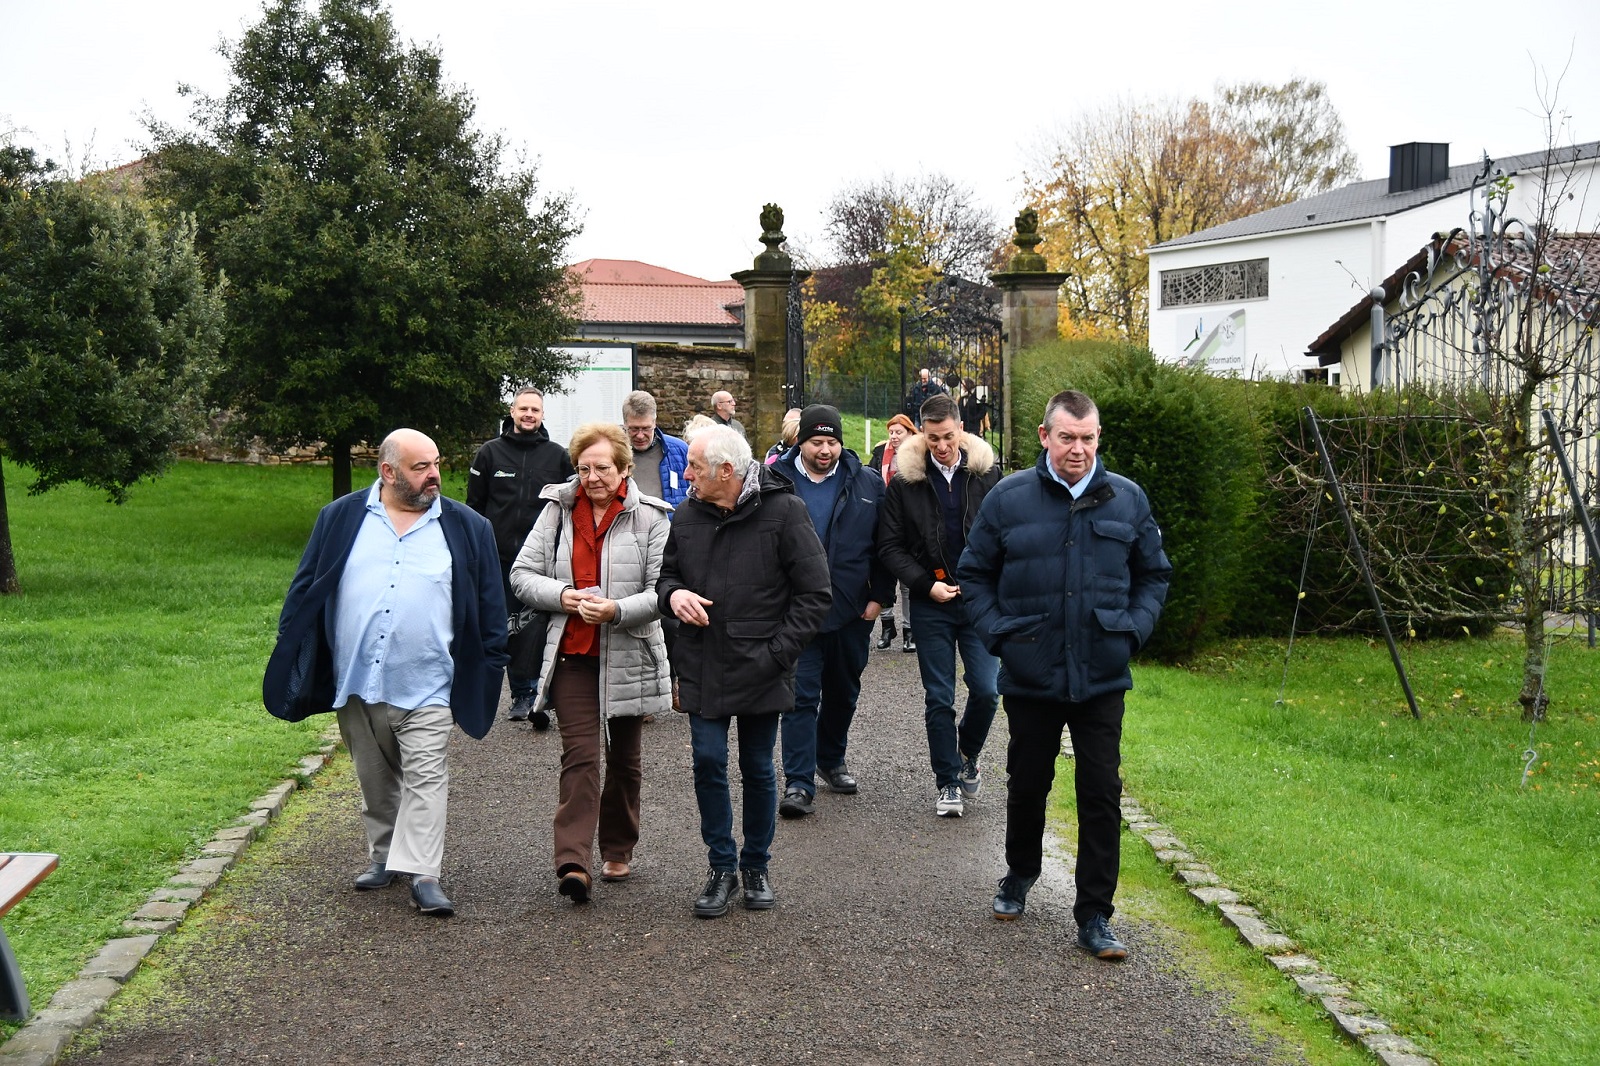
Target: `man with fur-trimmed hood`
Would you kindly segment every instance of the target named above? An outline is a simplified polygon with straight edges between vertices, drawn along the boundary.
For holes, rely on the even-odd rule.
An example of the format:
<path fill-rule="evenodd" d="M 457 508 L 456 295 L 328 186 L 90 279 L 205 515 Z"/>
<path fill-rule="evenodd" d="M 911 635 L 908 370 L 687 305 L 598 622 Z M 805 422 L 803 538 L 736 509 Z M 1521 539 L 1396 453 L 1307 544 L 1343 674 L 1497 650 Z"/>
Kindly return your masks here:
<path fill-rule="evenodd" d="M 978 436 L 963 432 L 957 404 L 947 395 L 934 395 L 921 406 L 922 434 L 906 438 L 896 455 L 896 476 L 889 482 L 881 511 L 878 548 L 883 562 L 906 587 L 915 607 L 920 676 L 925 690 L 925 720 L 937 790 L 936 813 L 942 817 L 962 817 L 966 799 L 978 796 L 981 786 L 980 757 L 996 712 L 998 660 L 987 650 L 969 618 L 954 573 L 979 506 L 1001 476 L 993 449 Z M 957 650 L 965 669 L 967 702 L 959 725 L 954 712 Z"/>

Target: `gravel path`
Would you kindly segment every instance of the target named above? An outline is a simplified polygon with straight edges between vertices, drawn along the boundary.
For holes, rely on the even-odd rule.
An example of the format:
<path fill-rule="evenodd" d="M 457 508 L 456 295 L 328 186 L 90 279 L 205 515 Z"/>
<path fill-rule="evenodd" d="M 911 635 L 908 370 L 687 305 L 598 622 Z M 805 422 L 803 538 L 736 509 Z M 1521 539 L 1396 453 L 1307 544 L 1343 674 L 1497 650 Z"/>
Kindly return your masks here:
<path fill-rule="evenodd" d="M 779 825 L 772 870 L 778 908 L 698 921 L 689 912 L 706 867 L 693 798 L 686 721 L 672 714 L 645 728 L 645 828 L 630 883 L 597 885 L 593 903 L 578 908 L 556 895 L 549 848 L 560 737 L 502 721 L 483 743 L 456 737 L 445 888 L 459 909 L 453 920 L 426 919 L 410 909 L 404 885 L 358 895 L 349 883 L 365 862 L 354 784 L 343 756 L 317 788 L 294 798 L 306 817 L 249 856 L 202 913 L 208 934 L 183 950 L 157 952 L 169 979 L 151 1009 L 121 1013 L 66 1063 L 499 1064 L 548 1063 L 1049 1063 L 1186 1064 L 1283 1061 L 1232 1022 L 1215 996 L 1193 988 L 1160 943 L 1174 934 L 1118 919 L 1133 956 L 1118 966 L 1090 958 L 1073 947 L 1070 876 L 1061 863 L 1048 867 L 1021 922 L 994 922 L 988 909 L 1002 861 L 1004 715 L 991 739 L 983 794 L 960 820 L 935 818 L 915 660 L 897 650 L 872 654 L 849 760 L 863 785 L 856 797 L 820 793 L 815 816 Z"/>

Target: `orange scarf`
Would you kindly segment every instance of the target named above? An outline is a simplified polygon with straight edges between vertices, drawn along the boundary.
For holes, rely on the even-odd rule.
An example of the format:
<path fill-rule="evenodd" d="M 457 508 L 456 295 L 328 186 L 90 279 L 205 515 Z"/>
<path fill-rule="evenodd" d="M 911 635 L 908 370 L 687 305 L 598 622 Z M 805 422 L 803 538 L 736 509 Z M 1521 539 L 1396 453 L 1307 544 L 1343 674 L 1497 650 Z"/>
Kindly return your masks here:
<path fill-rule="evenodd" d="M 572 571 L 574 589 L 598 587 L 603 540 L 623 507 L 626 485 L 625 481 L 596 527 L 591 502 L 580 488 L 573 508 Z M 559 649 L 565 655 L 597 655 L 599 650 L 595 627 L 574 614 L 568 616 Z"/>

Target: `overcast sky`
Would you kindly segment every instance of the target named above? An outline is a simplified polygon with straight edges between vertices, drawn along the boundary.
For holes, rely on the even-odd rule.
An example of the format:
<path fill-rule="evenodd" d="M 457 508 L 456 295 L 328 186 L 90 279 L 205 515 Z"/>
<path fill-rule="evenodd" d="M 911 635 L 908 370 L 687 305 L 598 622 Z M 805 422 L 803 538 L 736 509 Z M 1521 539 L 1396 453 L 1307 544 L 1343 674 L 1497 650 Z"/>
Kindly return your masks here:
<path fill-rule="evenodd" d="M 1115 98 L 1210 96 L 1218 80 L 1279 82 L 1298 75 L 1325 81 L 1367 178 L 1386 174 L 1388 145 L 1414 140 L 1451 142 L 1451 163 L 1536 150 L 1544 144 L 1535 77 L 1566 75 L 1560 95 L 1574 141 L 1600 140 L 1600 5 L 1593 0 L 1551 0 L 1537 5 L 1461 0 L 1446 5 L 1364 0 L 1315 7 L 1295 2 L 1008 3 L 729 2 L 513 3 L 496 0 L 391 0 L 402 37 L 439 46 L 449 77 L 476 97 L 478 123 L 539 162 L 544 188 L 573 193 L 586 228 L 570 247 L 570 258 L 638 259 L 711 279 L 748 267 L 757 252 L 761 204 L 780 203 L 791 239 L 821 249 L 822 212 L 833 193 L 851 181 L 937 170 L 968 186 L 1005 221 L 1021 206 L 1021 178 L 1033 150 L 1050 131 Z M 186 118 L 179 82 L 220 94 L 227 72 L 216 48 L 259 17 L 260 0 L 0 0 L 0 126 L 55 157 L 118 165 L 140 155 L 145 110 L 171 122 Z"/>

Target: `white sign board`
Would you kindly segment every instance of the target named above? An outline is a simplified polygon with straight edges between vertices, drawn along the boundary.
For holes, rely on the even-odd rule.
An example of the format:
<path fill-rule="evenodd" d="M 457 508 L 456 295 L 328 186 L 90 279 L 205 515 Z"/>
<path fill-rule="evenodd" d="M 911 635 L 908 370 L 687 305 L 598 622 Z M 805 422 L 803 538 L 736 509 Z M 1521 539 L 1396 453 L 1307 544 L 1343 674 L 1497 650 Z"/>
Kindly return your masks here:
<path fill-rule="evenodd" d="M 565 447 L 578 426 L 590 422 L 607 422 L 620 425 L 622 421 L 622 403 L 635 386 L 634 347 L 626 344 L 582 344 L 555 349 L 572 357 L 577 370 L 561 384 L 561 392 L 549 391 L 544 396 L 544 425 L 551 440 Z"/>
<path fill-rule="evenodd" d="M 1245 308 L 1238 308 L 1231 311 L 1218 310 L 1176 316 L 1177 330 L 1177 348 L 1180 361 L 1186 365 L 1200 365 L 1214 374 L 1245 373 Z"/>

